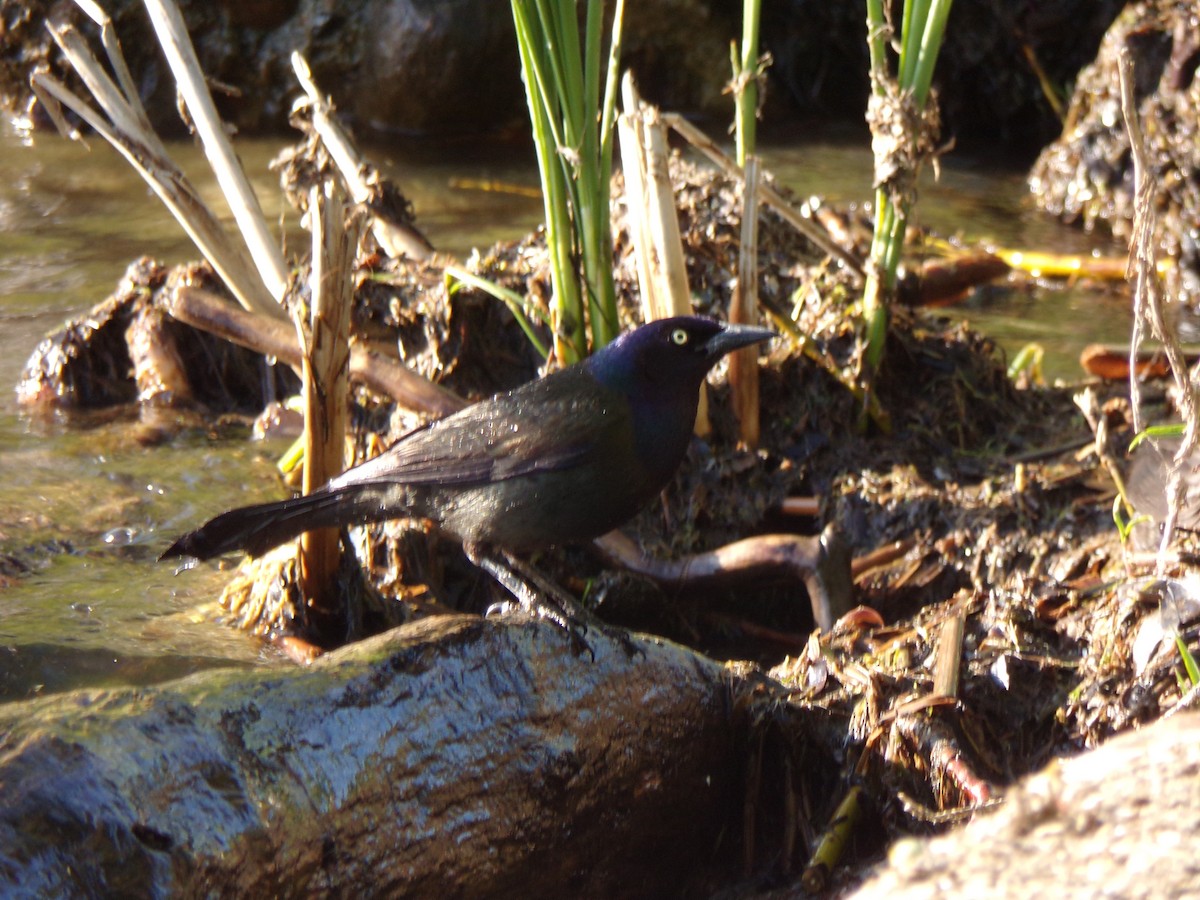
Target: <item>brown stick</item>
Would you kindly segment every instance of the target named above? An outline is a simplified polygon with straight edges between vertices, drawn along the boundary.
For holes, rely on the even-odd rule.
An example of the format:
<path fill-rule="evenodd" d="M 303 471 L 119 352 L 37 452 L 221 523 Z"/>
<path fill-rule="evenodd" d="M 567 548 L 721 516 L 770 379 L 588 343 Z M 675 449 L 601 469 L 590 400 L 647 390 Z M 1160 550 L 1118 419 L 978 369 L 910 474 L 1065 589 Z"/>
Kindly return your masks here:
<path fill-rule="evenodd" d="M 793 516 L 816 517 L 820 515 L 820 498 L 815 496 L 794 496 L 784 498 L 778 510 L 780 514 L 787 516 Z"/>
<path fill-rule="evenodd" d="M 651 188 L 646 182 L 646 166 L 643 123 L 638 106 L 638 98 L 631 74 L 627 72 L 623 78 L 624 112 L 616 119 L 624 182 L 624 195 L 627 213 L 627 222 L 636 266 L 643 316 L 646 321 L 665 315 L 655 312 L 665 306 L 667 301 L 658 299 L 659 279 L 653 267 L 656 263 L 648 233 L 649 201 L 647 192 Z"/>
<path fill-rule="evenodd" d="M 295 369 L 301 366 L 301 353 L 292 330 L 287 324 L 241 310 L 214 293 L 196 287 L 182 287 L 166 301 L 166 309 L 177 320 L 252 350 L 279 359 Z M 407 408 L 439 416 L 447 415 L 464 407 L 467 403 L 456 395 L 418 375 L 402 365 L 355 343 L 351 345 L 349 370 L 350 380 L 390 397 Z"/>
<path fill-rule="evenodd" d="M 342 472 L 345 460 L 345 439 L 347 419 L 350 316 L 353 299 L 352 271 L 360 220 L 355 216 L 347 218 L 341 193 L 332 177 L 310 191 L 309 214 L 312 235 L 311 306 L 307 323 L 302 312 L 296 316 L 296 326 L 305 349 L 303 356 L 303 388 L 305 411 L 305 455 L 303 489 L 308 495 Z M 337 617 L 341 605 L 332 588 L 340 557 L 339 529 L 327 528 L 303 533 L 300 544 L 300 589 L 305 601 L 317 616 L 326 619 Z"/>
<path fill-rule="evenodd" d="M 889 565 L 908 554 L 917 544 L 916 539 L 904 539 L 878 548 L 855 558 L 852 564 L 852 575 L 856 580 L 872 570 Z"/>
<path fill-rule="evenodd" d="M 614 531 L 596 540 L 595 545 L 615 563 L 629 570 L 675 588 L 706 589 L 750 579 L 787 578 L 802 580 L 808 590 L 816 624 L 827 631 L 840 615 L 850 608 L 851 596 L 848 554 L 834 533 L 828 530 L 820 537 L 783 534 L 760 535 L 677 560 L 659 560 L 647 556 L 624 534 Z"/>
<path fill-rule="evenodd" d="M 958 698 L 959 679 L 962 656 L 966 611 L 965 604 L 959 603 L 941 629 L 937 646 L 932 696 L 940 698 Z"/>
<path fill-rule="evenodd" d="M 669 155 L 665 127 L 658 109 L 640 100 L 631 72 L 627 72 L 622 81 L 624 113 L 618 119 L 623 164 L 627 180 L 626 204 L 642 296 L 643 314 L 646 320 L 692 313 L 692 305 L 686 262 L 669 168 Z M 711 432 L 707 391 L 702 384 L 694 433 L 704 436 Z"/>
<path fill-rule="evenodd" d="M 135 316 L 125 334 L 125 340 L 133 367 L 139 404 L 152 406 L 164 401 L 168 403 L 189 403 L 193 398 L 192 386 L 187 377 L 177 344 L 164 326 L 168 319 L 163 310 L 144 306 Z"/>
<path fill-rule="evenodd" d="M 730 308 L 729 318 L 732 323 L 745 324 L 755 322 L 757 310 L 757 262 L 759 162 L 752 154 L 745 159 L 741 235 L 737 282 Z M 758 446 L 760 437 L 758 351 L 757 347 L 746 347 L 731 353 L 729 363 L 729 381 L 731 386 L 733 409 L 739 425 L 739 439 L 751 450 Z"/>
<path fill-rule="evenodd" d="M 372 202 L 381 191 L 379 172 L 361 157 L 345 130 L 335 117 L 332 101 L 318 89 L 305 58 L 298 51 L 293 51 L 291 58 L 294 74 L 305 92 L 311 116 L 312 129 L 319 135 L 324 146 L 341 175 L 352 201 L 357 204 L 367 204 L 371 211 L 372 232 L 380 246 L 393 258 L 405 257 L 416 260 L 427 260 L 433 256 L 434 249 L 427 239 L 410 223 L 387 219 Z"/>
<path fill-rule="evenodd" d="M 1167 489 L 1168 511 L 1162 527 L 1158 576 L 1163 577 L 1166 567 L 1166 557 L 1185 490 L 1183 471 L 1185 462 L 1200 444 L 1200 401 L 1180 345 L 1176 325 L 1164 316 L 1163 289 L 1158 277 L 1156 246 L 1155 178 L 1153 165 L 1139 124 L 1131 49 L 1122 45 L 1117 56 L 1122 111 L 1129 136 L 1135 191 L 1134 218 L 1130 238 L 1130 257 L 1127 275 L 1134 288 L 1134 321 L 1130 351 L 1130 394 L 1134 428 L 1139 431 L 1143 428 L 1136 361 L 1146 323 L 1161 342 L 1178 390 L 1178 404 L 1185 426 L 1184 438 L 1177 451 L 1170 473 Z"/>
<path fill-rule="evenodd" d="M 954 734 L 945 722 L 918 715 L 903 715 L 897 717 L 893 726 L 897 733 L 909 741 L 915 753 L 925 760 L 935 786 L 947 782 L 957 788 L 972 806 L 981 806 L 989 803 L 996 794 L 996 789 L 985 779 L 978 775 L 964 758 Z"/>

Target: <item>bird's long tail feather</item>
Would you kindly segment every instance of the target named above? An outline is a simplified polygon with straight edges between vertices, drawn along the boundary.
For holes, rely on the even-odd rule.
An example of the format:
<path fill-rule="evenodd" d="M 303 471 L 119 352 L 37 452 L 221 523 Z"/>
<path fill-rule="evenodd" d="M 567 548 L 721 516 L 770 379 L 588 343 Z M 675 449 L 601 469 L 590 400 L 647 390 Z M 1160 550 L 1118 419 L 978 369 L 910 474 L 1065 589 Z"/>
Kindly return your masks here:
<path fill-rule="evenodd" d="M 237 550 L 243 550 L 255 557 L 307 531 L 325 527 L 337 527 L 381 518 L 381 506 L 376 491 L 367 486 L 352 486 L 331 490 L 322 489 L 311 494 L 280 501 L 237 508 L 218 515 L 197 529 L 181 536 L 159 558 L 190 557 L 205 560 Z"/>

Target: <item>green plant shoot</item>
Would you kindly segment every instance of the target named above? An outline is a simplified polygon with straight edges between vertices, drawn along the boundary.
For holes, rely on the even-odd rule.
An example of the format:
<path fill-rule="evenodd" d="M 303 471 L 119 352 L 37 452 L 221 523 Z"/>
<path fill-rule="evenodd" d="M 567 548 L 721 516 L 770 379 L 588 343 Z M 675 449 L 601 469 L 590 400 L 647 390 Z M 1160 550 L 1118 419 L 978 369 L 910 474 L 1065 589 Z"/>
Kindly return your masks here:
<path fill-rule="evenodd" d="M 582 45 L 575 0 L 511 0 L 543 192 L 554 296 L 552 315 L 555 337 L 555 352 L 562 362 L 572 362 L 609 342 L 619 331 L 612 267 L 612 244 L 609 207 L 613 128 L 623 0 L 616 2 L 603 81 L 601 77 L 604 7 L 602 0 L 587 0 Z"/>

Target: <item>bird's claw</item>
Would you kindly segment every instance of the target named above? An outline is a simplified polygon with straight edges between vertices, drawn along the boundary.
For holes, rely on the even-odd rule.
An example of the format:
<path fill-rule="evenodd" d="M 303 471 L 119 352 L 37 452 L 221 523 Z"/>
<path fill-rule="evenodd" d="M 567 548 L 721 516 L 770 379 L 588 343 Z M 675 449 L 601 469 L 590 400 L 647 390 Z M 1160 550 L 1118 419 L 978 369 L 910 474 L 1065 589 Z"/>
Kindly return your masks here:
<path fill-rule="evenodd" d="M 509 600 L 492 603 L 484 612 L 485 618 L 497 618 L 513 614 L 521 610 L 521 607 L 513 601 Z"/>
<path fill-rule="evenodd" d="M 605 635 L 611 638 L 618 643 L 628 659 L 632 659 L 636 657 L 645 657 L 645 649 L 639 642 L 635 640 L 632 633 L 626 628 L 611 626 L 605 626 L 603 630 Z"/>
<path fill-rule="evenodd" d="M 556 625 L 569 635 L 576 655 L 585 650 L 594 661 L 595 654 L 583 638 L 594 619 L 587 611 L 561 589 L 540 578 L 527 566 L 514 558 L 503 560 L 475 546 L 464 546 L 468 556 L 475 564 L 493 576 L 516 599 L 495 604 L 488 608 L 487 615 L 511 613 L 518 609 L 530 618 L 546 620 Z"/>
<path fill-rule="evenodd" d="M 573 652 L 577 655 L 586 652 L 594 661 L 595 653 L 585 640 L 585 636 L 590 627 L 588 622 L 558 608 L 553 604 L 542 599 L 532 597 L 522 601 L 508 600 L 495 603 L 488 607 L 485 613 L 486 618 L 518 615 L 537 620 L 547 621 L 561 629 L 570 639 Z"/>
<path fill-rule="evenodd" d="M 486 618 L 517 615 L 540 620 L 546 620 L 559 627 L 571 640 L 573 652 L 578 656 L 585 651 L 594 662 L 596 653 L 584 637 L 591 631 L 596 632 L 610 639 L 620 647 L 627 659 L 646 656 L 644 647 L 628 629 L 603 623 L 584 610 L 582 616 L 575 616 L 556 607 L 550 602 L 536 602 L 528 606 L 515 600 L 506 600 L 492 604 L 485 612 Z"/>

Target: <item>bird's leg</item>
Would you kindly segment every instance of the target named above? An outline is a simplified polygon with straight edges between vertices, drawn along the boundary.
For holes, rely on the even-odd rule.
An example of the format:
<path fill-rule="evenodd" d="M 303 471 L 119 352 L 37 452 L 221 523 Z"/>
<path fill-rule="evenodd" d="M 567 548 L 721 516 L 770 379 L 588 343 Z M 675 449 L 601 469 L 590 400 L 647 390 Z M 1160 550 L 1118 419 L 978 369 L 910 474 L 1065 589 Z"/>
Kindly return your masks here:
<path fill-rule="evenodd" d="M 505 557 L 513 571 L 545 593 L 558 606 L 566 620 L 579 630 L 571 632 L 578 638 L 580 631 L 586 631 L 589 626 L 619 643 L 628 657 L 643 656 L 645 652 L 632 637 L 629 631 L 618 626 L 609 626 L 591 612 L 564 589 L 531 564 L 505 552 Z"/>
<path fill-rule="evenodd" d="M 567 618 L 555 604 L 548 603 L 545 597 L 532 585 L 525 580 L 504 561 L 492 555 L 468 553 L 469 557 L 474 564 L 488 573 L 503 587 L 513 595 L 521 609 L 531 616 L 548 619 L 566 630 L 570 627 Z"/>
<path fill-rule="evenodd" d="M 577 627 L 586 630 L 588 624 L 595 621 L 595 616 L 588 611 L 568 592 L 532 565 L 510 553 L 504 551 L 504 557 L 511 571 L 525 581 L 527 585 L 535 588 L 543 594 L 545 599 L 549 600 L 563 618 Z"/>
<path fill-rule="evenodd" d="M 475 564 L 489 573 L 514 596 L 527 614 L 552 621 L 567 632 L 571 639 L 576 653 L 585 651 L 595 660 L 595 653 L 582 636 L 590 629 L 596 629 L 600 633 L 616 641 L 630 658 L 644 655 L 644 650 L 626 629 L 608 625 L 587 609 L 565 590 L 532 565 L 505 551 L 502 560 L 494 553 L 489 553 L 478 546 L 464 546 L 467 555 Z"/>
<path fill-rule="evenodd" d="M 502 556 L 477 545 L 465 544 L 464 550 L 471 561 L 489 574 L 502 586 L 512 594 L 522 609 L 529 615 L 549 620 L 572 635 L 580 644 L 593 618 L 582 606 L 562 589 L 540 574 L 530 565 L 507 553 Z"/>

